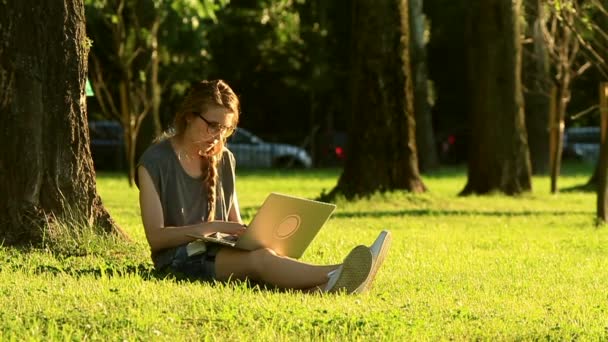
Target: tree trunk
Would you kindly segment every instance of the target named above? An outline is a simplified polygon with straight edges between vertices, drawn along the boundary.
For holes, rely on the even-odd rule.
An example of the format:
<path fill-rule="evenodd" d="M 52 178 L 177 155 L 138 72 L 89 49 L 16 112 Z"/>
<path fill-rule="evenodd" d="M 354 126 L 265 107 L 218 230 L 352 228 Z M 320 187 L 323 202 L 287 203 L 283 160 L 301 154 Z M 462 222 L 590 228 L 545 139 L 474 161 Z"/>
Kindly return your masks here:
<path fill-rule="evenodd" d="M 96 191 L 95 174 L 90 153 L 87 121 L 85 87 L 89 44 L 85 31 L 84 9 L 82 0 L 45 1 L 8 0 L 0 3 L 0 110 L 2 121 L 0 136 L 2 143 L 0 158 L 0 241 L 6 244 L 27 244 L 40 242 L 44 236 L 53 235 L 52 224 L 54 219 L 75 218 L 104 229 L 108 232 L 121 232 L 104 208 Z M 70 227 L 77 230 L 84 227 Z"/>
<path fill-rule="evenodd" d="M 599 105 L 600 113 L 601 141 L 603 142 L 605 138 L 608 133 L 608 82 L 602 82 L 599 86 Z M 577 187 L 577 189 L 587 191 L 602 191 L 603 187 L 597 184 L 599 179 L 602 166 L 599 159 L 594 168 L 594 172 L 587 182 L 587 183 L 581 186 Z M 608 153 L 607 149 L 600 153 Z M 600 148 L 603 145 L 601 142 Z"/>
<path fill-rule="evenodd" d="M 424 172 L 435 169 L 439 167 L 439 163 L 433 128 L 430 106 L 428 100 L 428 94 L 426 56 L 426 50 L 424 38 L 425 30 L 425 23 L 423 11 L 423 0 L 409 0 L 409 9 L 411 44 L 411 66 L 413 82 L 414 84 L 413 89 L 414 111 L 416 123 L 416 141 L 418 153 L 420 170 Z"/>
<path fill-rule="evenodd" d="M 565 77 L 558 81 L 552 92 L 551 101 L 553 102 L 551 114 L 550 126 L 551 146 L 551 156 L 550 160 L 551 168 L 551 176 L 550 193 L 558 193 L 558 188 L 557 181 L 560 174 L 562 157 L 564 131 L 565 127 L 565 120 L 566 108 L 568 103 L 569 95 L 567 95 L 570 86 L 568 77 Z M 568 76 L 568 73 L 564 73 L 564 76 Z"/>
<path fill-rule="evenodd" d="M 607 154 L 608 148 L 608 139 L 604 139 L 601 145 L 600 150 L 601 151 L 597 175 L 598 183 L 597 191 L 596 214 L 598 221 L 604 223 L 608 222 L 608 179 L 607 181 L 608 174 L 607 170 L 608 166 L 608 158 Z"/>
<path fill-rule="evenodd" d="M 469 112 L 471 116 L 472 132 L 469 147 L 468 181 L 461 194 L 477 193 L 482 194 L 497 191 L 512 195 L 531 190 L 531 169 L 524 120 L 520 73 L 521 69 L 521 58 L 519 36 L 519 16 L 520 0 L 486 0 L 469 3 L 467 37 L 469 42 L 468 55 L 468 86 L 471 100 Z"/>
<path fill-rule="evenodd" d="M 549 170 L 549 157 L 550 153 L 549 146 L 549 121 L 551 81 L 549 71 L 549 57 L 542 29 L 545 24 L 545 18 L 542 0 L 526 0 L 524 7 L 527 26 L 526 38 L 530 42 L 525 45 L 523 63 L 524 70 L 523 74 L 525 87 L 525 117 L 529 143 L 532 172 L 536 174 L 547 174 Z"/>
<path fill-rule="evenodd" d="M 551 193 L 556 193 L 558 190 L 557 181 L 560 174 L 566 111 L 571 96 L 570 89 L 572 80 L 586 70 L 585 66 L 577 69 L 575 61 L 578 59 L 580 42 L 575 31 L 573 31 L 574 18 L 579 15 L 569 10 L 563 10 L 565 7 L 560 10 L 554 8 L 554 12 L 549 20 L 549 24 L 545 25 L 546 29 L 546 41 L 549 48 L 552 61 L 553 77 L 553 84 L 551 105 L 550 134 L 551 140 L 550 144 L 551 154 L 550 158 L 551 172 Z"/>
<path fill-rule="evenodd" d="M 407 13 L 408 1 L 382 0 L 359 0 L 353 4 L 352 80 L 351 85 L 352 117 L 350 124 L 348 153 L 343 172 L 336 187 L 327 197 L 342 193 L 347 198 L 370 194 L 376 191 L 384 191 L 400 189 L 416 192 L 425 191 L 425 187 L 419 175 L 415 139 L 415 121 L 413 115 L 413 103 L 406 97 L 411 94 L 412 86 L 409 69 L 409 53 L 407 45 L 409 41 Z"/>
<path fill-rule="evenodd" d="M 601 138 L 600 158 L 596 173 L 598 178 L 597 197 L 597 215 L 598 221 L 604 223 L 608 222 L 608 140 L 607 124 L 608 116 L 608 82 L 603 82 L 599 87 L 599 93 L 602 131 Z"/>
<path fill-rule="evenodd" d="M 160 136 L 163 130 L 162 124 L 160 118 L 160 110 L 162 89 L 159 83 L 159 68 L 160 62 L 158 40 L 158 35 L 161 19 L 158 14 L 150 31 L 150 39 L 152 40 L 151 47 L 152 50 L 150 55 L 151 75 L 150 85 L 151 89 L 152 114 L 154 123 L 154 131 L 156 137 Z M 135 140 L 138 139 L 136 135 Z"/>
<path fill-rule="evenodd" d="M 136 137 L 134 134 L 134 127 L 133 106 L 129 92 L 128 84 L 130 84 L 130 73 L 127 69 L 126 73 L 125 80 L 121 80 L 118 87 L 119 93 L 121 112 L 121 122 L 123 129 L 123 136 L 125 144 L 125 153 L 127 160 L 127 169 L 129 186 L 133 186 L 135 174 L 135 163 L 134 159 L 136 144 L 135 146 Z"/>

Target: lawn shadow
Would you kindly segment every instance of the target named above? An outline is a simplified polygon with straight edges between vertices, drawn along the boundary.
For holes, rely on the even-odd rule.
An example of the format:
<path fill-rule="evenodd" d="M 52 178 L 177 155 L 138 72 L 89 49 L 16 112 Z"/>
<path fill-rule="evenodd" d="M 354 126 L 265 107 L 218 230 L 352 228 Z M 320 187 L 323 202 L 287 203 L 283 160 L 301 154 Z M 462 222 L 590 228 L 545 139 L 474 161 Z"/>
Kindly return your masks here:
<path fill-rule="evenodd" d="M 268 284 L 251 280 L 233 280 L 228 281 L 208 280 L 204 280 L 186 275 L 178 272 L 172 272 L 164 270 L 156 270 L 151 264 L 145 264 L 124 266 L 117 268 L 90 267 L 78 268 L 68 267 L 62 268 L 50 265 L 40 265 L 33 269 L 33 274 L 51 274 L 55 275 L 62 274 L 66 274 L 78 279 L 87 276 L 92 276 L 96 278 L 109 278 L 114 277 L 137 276 L 145 281 L 154 280 L 160 280 L 181 283 L 185 282 L 190 283 L 206 284 L 214 286 L 227 287 L 234 289 L 247 289 L 254 292 L 294 293 L 306 293 L 306 290 L 288 289 L 284 289 Z"/>
<path fill-rule="evenodd" d="M 425 209 L 405 209 L 401 210 L 397 210 L 357 211 L 337 212 L 332 217 L 341 218 L 375 217 L 376 218 L 406 216 L 486 216 L 495 217 L 510 216 L 515 217 L 538 216 L 557 216 L 593 214 L 593 211 L 569 211 L 565 210 L 561 211 L 557 210 L 549 211 L 537 211 L 527 210 L 518 212 L 508 211 L 492 211 L 470 210 L 447 210 Z"/>
<path fill-rule="evenodd" d="M 570 193 L 579 192 L 588 193 L 593 192 L 597 192 L 597 187 L 598 187 L 597 183 L 593 182 L 588 182 L 586 183 L 560 189 L 559 192 Z"/>
<path fill-rule="evenodd" d="M 78 279 L 83 277 L 90 276 L 97 278 L 108 277 L 106 278 L 117 277 L 136 276 L 146 281 L 153 280 L 166 280 L 178 282 L 184 281 L 195 283 L 211 283 L 213 282 L 203 280 L 185 275 L 178 272 L 173 272 L 166 270 L 157 270 L 151 264 L 145 263 L 137 265 L 129 265 L 114 267 L 97 266 L 83 267 L 59 267 L 51 265 L 38 265 L 32 271 L 33 274 L 49 274 L 58 275 L 62 274 L 71 276 Z M 273 290 L 273 288 L 260 283 L 249 281 L 238 281 L 232 280 L 231 283 L 241 287 L 243 286 L 263 290 Z"/>
<path fill-rule="evenodd" d="M 45 274 L 60 275 L 67 275 L 79 279 L 83 277 L 91 276 L 95 278 L 105 278 L 135 276 L 140 278 L 145 281 L 156 280 L 170 281 L 176 283 L 182 282 L 228 286 L 232 288 L 246 288 L 253 291 L 261 291 L 281 293 L 293 292 L 294 291 L 299 292 L 299 290 L 280 289 L 272 285 L 262 283 L 251 280 L 231 280 L 228 282 L 213 280 L 204 280 L 197 278 L 188 276 L 182 273 L 165 270 L 158 270 L 150 263 L 143 263 L 141 264 L 124 265 L 116 266 L 100 265 L 80 267 L 68 266 L 65 267 L 45 264 L 39 265 L 28 270 L 31 273 L 37 275 Z M 23 265 L 11 265 L 10 269 L 15 270 L 23 270 Z"/>
<path fill-rule="evenodd" d="M 536 210 L 512 211 L 506 211 L 458 210 L 415 209 L 403 209 L 399 210 L 379 210 L 357 211 L 339 211 L 334 213 L 331 217 L 338 218 L 346 218 L 369 217 L 377 218 L 405 216 L 416 216 L 420 217 L 427 216 L 491 216 L 497 217 L 508 216 L 518 217 L 535 216 L 553 216 L 582 215 L 593 214 L 594 211 L 553 210 L 551 211 Z M 254 215 L 259 207 L 244 207 L 241 211 Z"/>
<path fill-rule="evenodd" d="M 144 280 L 161 279 L 166 279 L 168 275 L 167 272 L 162 272 L 157 270 L 150 264 L 144 263 L 146 264 L 138 264 L 114 266 L 104 265 L 93 265 L 80 267 L 72 266 L 66 266 L 66 267 L 50 265 L 39 265 L 32 269 L 32 274 L 49 274 L 58 275 L 62 274 L 71 276 L 75 278 L 79 278 L 87 276 L 92 276 L 96 278 L 107 277 L 137 276 Z"/>

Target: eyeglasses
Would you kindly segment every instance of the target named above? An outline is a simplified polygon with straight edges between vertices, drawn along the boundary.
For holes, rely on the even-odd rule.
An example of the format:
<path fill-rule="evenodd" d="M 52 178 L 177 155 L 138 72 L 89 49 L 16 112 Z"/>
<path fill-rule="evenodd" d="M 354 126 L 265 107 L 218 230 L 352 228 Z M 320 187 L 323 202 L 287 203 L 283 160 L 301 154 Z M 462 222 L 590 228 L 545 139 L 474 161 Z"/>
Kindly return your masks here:
<path fill-rule="evenodd" d="M 234 126 L 227 126 L 220 124 L 220 123 L 207 120 L 201 113 L 194 113 L 200 117 L 207 125 L 207 130 L 209 134 L 215 134 L 219 133 L 221 135 L 226 137 L 229 136 L 234 132 L 235 128 Z"/>

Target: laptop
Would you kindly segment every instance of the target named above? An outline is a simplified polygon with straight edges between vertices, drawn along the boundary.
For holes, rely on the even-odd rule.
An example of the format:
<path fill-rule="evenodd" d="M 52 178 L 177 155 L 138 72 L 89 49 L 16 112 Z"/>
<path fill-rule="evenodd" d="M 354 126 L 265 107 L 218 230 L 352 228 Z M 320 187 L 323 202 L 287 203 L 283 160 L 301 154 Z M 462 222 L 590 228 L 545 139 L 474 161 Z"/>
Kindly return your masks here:
<path fill-rule="evenodd" d="M 245 250 L 253 250 L 261 248 L 270 248 L 280 255 L 296 258 L 300 257 L 336 208 L 334 204 L 320 202 L 291 196 L 277 193 L 270 193 L 252 220 L 245 232 L 239 237 L 222 233 L 214 233 L 207 235 L 188 235 L 201 240 L 216 243 Z"/>

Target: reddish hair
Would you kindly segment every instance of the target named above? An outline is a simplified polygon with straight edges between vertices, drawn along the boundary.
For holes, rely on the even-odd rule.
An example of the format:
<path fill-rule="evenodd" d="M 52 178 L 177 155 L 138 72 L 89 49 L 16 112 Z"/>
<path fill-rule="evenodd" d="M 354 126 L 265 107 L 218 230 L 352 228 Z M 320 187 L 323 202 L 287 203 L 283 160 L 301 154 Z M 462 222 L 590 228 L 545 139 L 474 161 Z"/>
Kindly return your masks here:
<path fill-rule="evenodd" d="M 175 136 L 181 136 L 184 132 L 187 126 L 189 118 L 196 113 L 205 113 L 210 109 L 215 107 L 224 108 L 230 111 L 233 115 L 233 119 L 232 126 L 237 126 L 240 113 L 240 103 L 238 98 L 232 89 L 222 80 L 205 80 L 193 84 L 176 113 L 173 124 L 175 131 Z M 203 160 L 201 166 L 203 177 L 203 181 L 207 186 L 207 215 L 206 220 L 211 221 L 215 220 L 216 204 L 216 187 L 218 175 L 217 167 L 224 147 L 227 136 L 220 136 L 220 140 L 213 150 L 205 156 L 200 156 Z"/>

